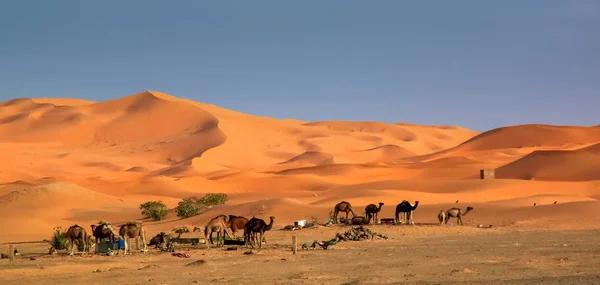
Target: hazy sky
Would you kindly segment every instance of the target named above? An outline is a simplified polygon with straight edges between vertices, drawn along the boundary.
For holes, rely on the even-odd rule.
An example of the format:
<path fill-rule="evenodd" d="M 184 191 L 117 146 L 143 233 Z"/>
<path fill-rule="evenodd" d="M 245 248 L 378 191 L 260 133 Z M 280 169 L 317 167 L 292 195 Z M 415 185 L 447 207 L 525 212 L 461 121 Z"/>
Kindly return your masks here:
<path fill-rule="evenodd" d="M 198 1 L 152 1 L 0 0 L 0 101 L 21 97 L 74 97 L 99 101 L 119 97 L 147 90 L 155 90 L 256 115 L 307 120 L 399 121 L 422 124 L 454 124 L 481 131 L 499 126 L 529 123 L 600 125 L 600 1 L 532 0 L 522 1 L 382 1 Z"/>

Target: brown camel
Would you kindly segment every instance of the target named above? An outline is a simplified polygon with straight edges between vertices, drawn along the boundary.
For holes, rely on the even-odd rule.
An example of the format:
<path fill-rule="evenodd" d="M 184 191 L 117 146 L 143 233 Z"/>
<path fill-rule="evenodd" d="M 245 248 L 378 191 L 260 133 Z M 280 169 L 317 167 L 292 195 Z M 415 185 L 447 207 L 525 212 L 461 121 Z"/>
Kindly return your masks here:
<path fill-rule="evenodd" d="M 254 249 L 254 241 L 258 242 L 259 248 L 262 248 L 262 241 L 265 240 L 263 236 L 265 232 L 271 230 L 274 222 L 275 217 L 270 215 L 270 223 L 266 224 L 264 220 L 254 217 L 247 222 L 245 226 L 244 233 L 244 239 L 246 245 L 250 244 Z M 257 239 L 259 240 L 254 240 Z"/>
<path fill-rule="evenodd" d="M 357 216 L 347 221 L 348 224 L 353 225 L 367 225 L 370 223 L 371 217 Z"/>
<path fill-rule="evenodd" d="M 338 213 L 340 212 L 344 212 L 346 213 L 346 217 L 345 219 L 347 222 L 349 213 L 352 213 L 352 217 L 356 217 L 356 214 L 353 212 L 352 207 L 350 203 L 346 201 L 343 201 L 335 205 L 334 210 L 334 223 L 338 223 Z"/>
<path fill-rule="evenodd" d="M 143 228 L 142 224 L 135 222 L 128 222 L 120 227 L 119 231 L 119 235 L 124 238 L 125 248 L 125 254 L 130 254 L 129 241 L 130 237 L 136 239 L 137 243 L 137 248 L 139 251 L 139 242 L 138 238 L 140 238 L 142 242 L 143 246 L 143 251 L 146 252 L 147 248 L 145 236 L 145 232 Z"/>
<path fill-rule="evenodd" d="M 233 239 L 236 239 L 236 233 L 240 231 L 244 231 L 246 223 L 250 220 L 242 216 L 229 215 L 229 218 L 227 223 L 226 224 L 232 231 L 232 235 Z"/>
<path fill-rule="evenodd" d="M 463 213 L 460 208 L 452 208 L 446 211 L 445 224 L 447 224 L 447 223 L 451 217 L 457 219 L 457 225 L 462 225 L 462 217 L 472 210 L 473 210 L 473 207 L 469 206 L 465 209 L 467 210 Z"/>
<path fill-rule="evenodd" d="M 217 248 L 224 244 L 225 235 L 228 234 L 226 230 L 227 227 L 228 217 L 224 215 L 219 215 L 209 221 L 206 225 L 204 230 L 205 238 L 210 244 L 214 244 L 212 240 L 212 236 L 213 232 L 217 233 Z"/>
<path fill-rule="evenodd" d="M 379 207 L 378 207 L 374 204 L 369 204 L 365 209 L 366 216 L 369 222 L 370 222 L 371 218 L 375 219 L 372 221 L 375 223 L 377 223 L 378 219 L 378 214 L 381 210 L 381 209 L 384 204 L 383 202 L 379 202 Z"/>
<path fill-rule="evenodd" d="M 87 252 L 86 250 L 88 247 L 88 237 L 87 233 L 84 228 L 76 224 L 72 226 L 64 233 L 65 237 L 69 239 L 71 248 L 70 251 L 70 255 L 73 255 L 74 253 L 75 240 L 80 240 L 83 245 L 83 253 Z"/>
<path fill-rule="evenodd" d="M 193 230 L 193 232 L 202 232 L 202 229 L 200 227 L 196 227 L 196 225 Z"/>
<path fill-rule="evenodd" d="M 91 225 L 92 233 L 92 234 L 95 238 L 97 246 L 102 240 L 108 238 L 110 241 L 110 245 L 114 244 L 115 236 L 115 231 L 111 224 L 110 223 L 101 221 L 98 225 Z"/>
<path fill-rule="evenodd" d="M 401 220 L 398 214 L 402 213 L 406 216 L 402 220 L 406 220 L 406 223 L 414 225 L 413 215 L 413 211 L 418 207 L 419 201 L 415 201 L 414 205 L 407 201 L 408 200 L 404 200 L 399 204 L 397 205 L 395 215 L 395 222 L 400 224 Z"/>

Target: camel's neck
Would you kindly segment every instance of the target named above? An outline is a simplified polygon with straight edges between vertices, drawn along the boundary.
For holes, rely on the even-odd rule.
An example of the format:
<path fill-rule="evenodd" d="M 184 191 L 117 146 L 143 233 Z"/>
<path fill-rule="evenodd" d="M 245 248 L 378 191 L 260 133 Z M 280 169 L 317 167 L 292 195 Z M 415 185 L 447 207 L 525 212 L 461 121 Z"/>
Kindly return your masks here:
<path fill-rule="evenodd" d="M 270 219 L 270 223 L 266 226 L 265 231 L 271 230 L 274 222 L 274 219 Z"/>
<path fill-rule="evenodd" d="M 381 203 L 377 209 L 378 212 L 381 211 L 382 206 Z"/>
<path fill-rule="evenodd" d="M 471 210 L 469 207 L 464 213 L 462 213 L 463 216 L 469 213 Z"/>
<path fill-rule="evenodd" d="M 415 206 L 411 205 L 412 210 L 415 210 L 418 206 L 419 202 L 417 202 L 413 205 Z"/>

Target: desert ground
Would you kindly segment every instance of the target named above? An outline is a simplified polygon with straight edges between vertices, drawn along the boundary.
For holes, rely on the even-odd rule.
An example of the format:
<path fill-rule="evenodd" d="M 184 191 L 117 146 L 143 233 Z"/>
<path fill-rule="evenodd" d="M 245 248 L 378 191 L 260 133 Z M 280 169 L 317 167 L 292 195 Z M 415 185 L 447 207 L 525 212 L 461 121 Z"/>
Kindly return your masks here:
<path fill-rule="evenodd" d="M 0 147 L 3 151 L 0 168 L 0 253 L 9 250 L 6 244 L 49 239 L 55 226 L 88 225 L 104 220 L 117 224 L 129 221 L 143 222 L 148 238 L 178 226 L 201 227 L 218 214 L 231 214 L 268 219 L 275 216 L 273 230 L 266 233 L 268 245 L 248 256 L 245 249 L 226 251 L 222 249 L 188 249 L 192 258 L 180 258 L 154 251 L 127 256 L 47 256 L 48 244 L 17 244 L 24 256 L 15 261 L 0 260 L 0 281 L 4 284 L 37 283 L 64 280 L 97 284 L 112 280 L 120 284 L 134 276 L 137 284 L 184 284 L 216 282 L 231 284 L 276 283 L 289 284 L 396 283 L 451 284 L 456 283 L 515 284 L 590 284 L 600 282 L 598 269 L 600 208 L 600 126 L 514 125 L 477 133 L 459 126 L 427 126 L 402 123 L 331 121 L 306 122 L 293 119 L 275 119 L 246 114 L 153 91 L 144 92 L 101 102 L 62 98 L 21 98 L 0 103 Z M 389 240 L 339 243 L 330 250 L 300 250 L 296 256 L 290 253 L 291 234 L 297 234 L 301 243 L 329 239 L 348 228 L 338 226 L 288 231 L 279 230 L 299 219 L 326 221 L 336 202 L 348 201 L 359 216 L 368 204 L 384 203 L 378 218 L 393 217 L 396 205 L 404 200 L 420 203 L 414 214 L 415 226 L 369 225 L 374 230 L 389 235 Z M 172 210 L 182 198 L 209 193 L 227 193 L 227 203 L 187 219 L 179 219 Z M 463 217 L 464 226 L 435 225 L 438 211 L 456 207 L 465 210 L 468 205 L 475 209 Z M 155 222 L 142 217 L 139 204 L 160 199 L 170 208 L 167 219 Z M 480 169 L 495 169 L 495 179 L 479 179 Z M 202 259 L 204 263 L 189 266 L 185 264 Z M 480 225 L 494 225 L 491 229 L 476 228 Z"/>

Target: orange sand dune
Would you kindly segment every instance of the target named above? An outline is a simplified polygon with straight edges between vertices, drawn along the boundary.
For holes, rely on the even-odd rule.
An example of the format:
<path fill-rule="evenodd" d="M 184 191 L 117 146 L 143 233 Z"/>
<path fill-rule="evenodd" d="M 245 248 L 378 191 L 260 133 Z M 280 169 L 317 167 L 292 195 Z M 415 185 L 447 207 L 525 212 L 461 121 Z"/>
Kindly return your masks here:
<path fill-rule="evenodd" d="M 600 142 L 594 145 L 574 150 L 561 150 L 547 151 L 545 150 L 535 151 L 518 160 L 496 169 L 496 177 L 501 178 L 540 180 L 573 181 L 600 180 L 600 149 Z"/>
<path fill-rule="evenodd" d="M 140 220 L 147 224 L 151 235 L 183 224 L 201 226 L 209 219 L 221 213 L 258 216 L 266 220 L 272 215 L 276 217 L 276 228 L 299 219 L 326 219 L 336 203 L 342 200 L 350 201 L 359 215 L 366 205 L 383 201 L 385 205 L 380 216 L 392 216 L 396 204 L 403 200 L 421 201 L 415 217 L 423 222 L 435 222 L 439 208 L 473 205 L 477 208 L 470 217 L 472 222 L 489 223 L 510 227 L 537 225 L 544 228 L 553 219 L 589 226 L 584 217 L 598 213 L 592 207 L 600 196 L 600 177 L 592 170 L 600 167 L 600 126 L 590 127 L 535 125 L 510 126 L 481 133 L 455 126 L 425 126 L 403 123 L 325 121 L 309 122 L 291 119 L 281 120 L 246 114 L 153 91 L 144 92 L 101 102 L 62 98 L 15 99 L 0 103 L 0 147 L 3 151 L 0 173 L 0 241 L 47 238 L 53 226 L 85 225 L 101 219 L 117 222 Z M 172 209 L 183 197 L 200 196 L 208 192 L 228 193 L 229 201 L 198 216 L 182 220 L 176 217 Z M 166 220 L 155 223 L 142 218 L 138 205 L 150 200 L 163 200 L 171 210 Z M 497 168 L 497 177 L 514 179 L 478 180 L 478 171 L 483 168 Z M 560 212 L 574 209 L 584 212 L 565 216 Z M 498 218 L 507 208 L 517 211 Z M 29 223 L 26 231 L 21 226 L 23 222 Z"/>

